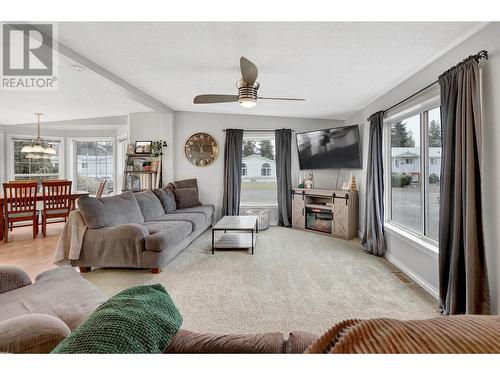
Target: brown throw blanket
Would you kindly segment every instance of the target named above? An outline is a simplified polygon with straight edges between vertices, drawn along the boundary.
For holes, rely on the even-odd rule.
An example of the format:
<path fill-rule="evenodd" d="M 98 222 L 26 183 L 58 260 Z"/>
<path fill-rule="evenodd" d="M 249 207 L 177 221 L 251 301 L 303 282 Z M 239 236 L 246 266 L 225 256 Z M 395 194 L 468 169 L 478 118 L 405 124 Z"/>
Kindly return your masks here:
<path fill-rule="evenodd" d="M 433 319 L 404 321 L 389 319 L 347 320 L 337 324 L 321 337 L 311 344 L 305 353 L 357 353 L 362 354 L 377 353 L 381 354 L 412 353 L 500 353 L 500 316 L 461 315 L 457 316 L 440 317 Z"/>

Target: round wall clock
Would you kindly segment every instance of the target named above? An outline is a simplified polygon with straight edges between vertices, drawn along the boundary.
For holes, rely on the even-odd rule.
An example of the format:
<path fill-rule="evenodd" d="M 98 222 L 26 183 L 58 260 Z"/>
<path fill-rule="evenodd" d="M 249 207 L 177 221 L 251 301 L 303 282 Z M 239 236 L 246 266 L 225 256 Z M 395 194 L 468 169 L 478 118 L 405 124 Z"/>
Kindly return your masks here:
<path fill-rule="evenodd" d="M 211 135 L 204 133 L 196 133 L 189 137 L 185 144 L 185 154 L 188 160 L 193 164 L 197 166 L 207 166 L 213 163 L 217 159 L 219 151 L 218 145 L 215 139 Z"/>

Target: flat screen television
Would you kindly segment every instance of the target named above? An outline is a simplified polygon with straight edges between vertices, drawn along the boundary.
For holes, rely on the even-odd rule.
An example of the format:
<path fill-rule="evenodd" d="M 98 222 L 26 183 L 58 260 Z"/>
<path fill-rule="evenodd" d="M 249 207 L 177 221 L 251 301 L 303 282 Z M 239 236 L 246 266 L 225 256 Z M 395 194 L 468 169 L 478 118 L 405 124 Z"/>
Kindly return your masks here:
<path fill-rule="evenodd" d="M 349 169 L 358 169 L 362 168 L 359 127 L 358 125 L 352 125 L 308 132 L 298 133 L 296 135 L 300 169 L 303 170 L 326 169 L 338 169 L 342 168 Z"/>

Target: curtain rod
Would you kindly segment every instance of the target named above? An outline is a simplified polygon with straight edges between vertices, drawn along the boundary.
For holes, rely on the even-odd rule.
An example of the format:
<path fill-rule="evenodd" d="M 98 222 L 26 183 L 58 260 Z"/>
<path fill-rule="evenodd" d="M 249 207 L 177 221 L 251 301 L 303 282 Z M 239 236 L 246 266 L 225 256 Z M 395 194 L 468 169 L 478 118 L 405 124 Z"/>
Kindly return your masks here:
<path fill-rule="evenodd" d="M 387 112 L 409 100 L 436 84 L 438 83 L 438 79 L 418 91 L 414 93 L 397 103 L 386 109 L 382 111 L 380 111 L 384 113 Z M 469 57 L 467 59 L 463 60 L 463 62 L 472 57 L 477 61 L 481 60 L 482 59 L 488 59 L 488 52 L 485 50 L 481 50 L 476 54 Z M 371 116 L 367 118 L 367 121 L 369 121 Z"/>
<path fill-rule="evenodd" d="M 245 132 L 275 132 L 275 129 L 240 129 L 243 130 Z M 224 129 L 221 131 L 225 132 L 231 129 Z M 291 129 L 289 129 L 293 132 L 295 132 L 295 130 Z M 283 130 L 287 130 L 285 129 L 283 128 Z"/>

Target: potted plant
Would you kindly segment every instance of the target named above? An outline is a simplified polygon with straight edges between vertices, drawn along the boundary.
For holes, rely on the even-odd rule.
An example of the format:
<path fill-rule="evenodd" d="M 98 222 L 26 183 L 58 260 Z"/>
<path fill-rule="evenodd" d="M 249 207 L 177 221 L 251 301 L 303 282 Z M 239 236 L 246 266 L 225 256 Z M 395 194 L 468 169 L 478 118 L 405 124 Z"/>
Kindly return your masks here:
<path fill-rule="evenodd" d="M 163 155 L 163 149 L 167 147 L 167 142 L 164 140 L 159 139 L 161 140 L 155 141 L 153 141 L 151 147 L 151 155 L 152 157 L 156 157 L 160 160 L 162 159 Z M 161 187 L 163 186 L 162 177 L 162 169 L 164 168 L 160 168 L 159 179 L 159 186 Z M 158 168 L 154 165 L 154 169 Z"/>

